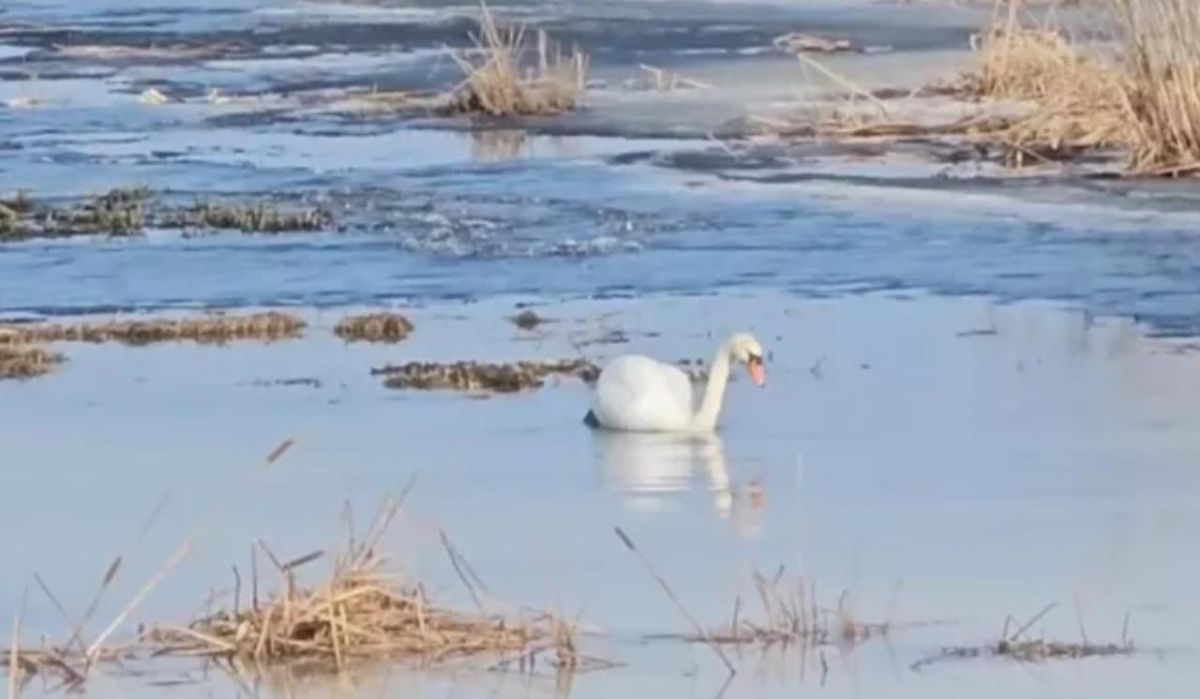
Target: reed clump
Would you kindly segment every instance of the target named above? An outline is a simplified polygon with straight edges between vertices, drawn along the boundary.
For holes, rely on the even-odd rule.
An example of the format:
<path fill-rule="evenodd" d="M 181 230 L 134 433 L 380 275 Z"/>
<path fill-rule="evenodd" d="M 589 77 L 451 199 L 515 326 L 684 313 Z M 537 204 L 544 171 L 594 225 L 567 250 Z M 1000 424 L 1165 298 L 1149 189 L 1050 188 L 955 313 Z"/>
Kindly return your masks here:
<path fill-rule="evenodd" d="M 1002 134 L 1014 147 L 1017 164 L 1028 154 L 1037 157 L 1067 156 L 1094 149 L 1115 148 L 1128 153 L 1128 168 L 1134 174 L 1175 175 L 1200 171 L 1200 4 L 1187 0 L 1110 0 L 1116 44 L 1106 45 L 1071 40 L 1064 31 L 1049 24 L 1029 26 L 1021 20 L 1021 0 L 999 0 L 995 21 L 980 44 L 980 73 L 967 83 L 981 97 L 1032 101 L 1033 111 L 1016 121 Z"/>
<path fill-rule="evenodd" d="M 23 343 L 8 343 L 4 333 L 0 329 L 0 379 L 25 379 L 37 377 L 50 373 L 64 361 L 63 356 L 39 346 Z"/>
<path fill-rule="evenodd" d="M 599 376 L 599 367 L 583 358 L 545 361 L 523 361 L 508 363 L 495 363 L 464 361 L 446 363 L 432 362 L 411 362 L 399 365 L 388 365 L 372 369 L 372 375 L 384 375 L 384 385 L 389 388 L 402 389 L 477 391 L 500 393 L 510 393 L 542 387 L 549 376 L 564 376 L 573 377 L 591 383 Z"/>
<path fill-rule="evenodd" d="M 414 325 L 406 316 L 395 312 L 377 312 L 366 314 L 349 316 L 338 322 L 334 329 L 335 335 L 348 342 L 359 341 L 393 343 L 403 340 L 413 331 Z"/>
<path fill-rule="evenodd" d="M 755 572 L 754 581 L 760 607 L 759 614 L 755 616 L 746 615 L 740 598 L 736 600 L 730 621 L 725 625 L 709 631 L 683 635 L 684 639 L 693 642 L 739 645 L 757 645 L 763 647 L 799 645 L 809 647 L 839 643 L 857 643 L 888 634 L 891 626 L 887 623 L 867 623 L 858 619 L 851 608 L 849 594 L 844 591 L 833 608 L 818 605 L 816 584 L 806 584 L 805 579 L 788 579 L 781 569 L 771 578 Z"/>
<path fill-rule="evenodd" d="M 1125 100 L 1133 117 L 1134 138 L 1130 165 L 1134 171 L 1156 174 L 1184 174 L 1200 171 L 1200 4 L 1189 0 L 1116 0 L 1122 17 L 1125 63 L 1129 76 L 1125 83 Z"/>
<path fill-rule="evenodd" d="M 97 343 L 114 342 L 137 346 L 169 341 L 188 341 L 200 344 L 220 344 L 241 340 L 273 341 L 299 337 L 307 324 L 302 318 L 294 314 L 271 311 L 251 314 L 216 314 L 187 318 L 121 319 L 100 322 L 12 324 L 0 325 L 0 346 L 50 342 L 82 342 Z"/>
<path fill-rule="evenodd" d="M 1135 122 L 1127 101 L 1129 76 L 1120 68 L 1120 57 L 1098 47 L 1089 47 L 1072 39 L 1062 30 L 1048 23 L 1028 27 L 1021 17 L 1021 0 L 1001 0 L 997 5 L 993 23 L 978 42 L 979 72 L 966 78 L 964 83 L 968 92 L 982 98 L 1028 102 L 1033 106 L 1029 112 L 1002 126 L 998 135 L 1012 147 L 1009 157 L 1011 164 L 1022 165 L 1029 159 L 1052 159 L 1072 156 L 1084 151 L 1108 148 L 1128 148 L 1134 139 Z"/>
<path fill-rule="evenodd" d="M 257 572 L 250 581 L 249 601 L 242 607 L 240 576 L 234 589 L 232 607 L 203 615 L 185 626 L 152 626 L 141 637 L 158 655 L 190 656 L 250 661 L 258 665 L 298 664 L 310 669 L 336 671 L 362 662 L 385 660 L 429 665 L 473 658 L 508 658 L 553 649 L 565 669 L 574 669 L 578 656 L 572 631 L 566 632 L 558 617 L 548 614 L 515 617 L 485 612 L 479 603 L 476 611 L 459 611 L 434 603 L 420 583 L 405 583 L 387 569 L 386 559 L 378 554 L 378 545 L 403 503 L 404 493 L 386 498 L 360 542 L 352 537 L 343 551 L 332 556 L 332 569 L 325 581 L 308 587 L 297 583 L 298 570 L 327 556 L 319 550 L 286 562 L 260 541 L 257 546 L 278 573 L 279 589 L 260 601 Z M 461 555 L 443 535 L 443 543 L 456 568 L 463 565 Z M 477 602 L 475 588 L 464 578 Z"/>
<path fill-rule="evenodd" d="M 573 110 L 579 105 L 585 91 L 589 57 L 576 49 L 565 55 L 560 47 L 552 46 L 545 32 L 540 30 L 536 32 L 536 61 L 526 59 L 529 52 L 527 30 L 522 26 L 500 27 L 486 5 L 482 5 L 479 32 L 471 35 L 475 57 L 452 54 L 466 77 L 452 93 L 445 108 L 445 112 L 457 114 L 481 114 L 495 117 L 549 115 Z"/>

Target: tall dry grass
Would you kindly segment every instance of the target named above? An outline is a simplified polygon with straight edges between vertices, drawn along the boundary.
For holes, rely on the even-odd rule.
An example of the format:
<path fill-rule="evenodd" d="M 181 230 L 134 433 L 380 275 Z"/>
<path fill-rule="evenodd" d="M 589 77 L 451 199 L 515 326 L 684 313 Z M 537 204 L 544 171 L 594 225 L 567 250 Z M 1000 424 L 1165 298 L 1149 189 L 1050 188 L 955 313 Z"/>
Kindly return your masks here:
<path fill-rule="evenodd" d="M 480 113 L 496 117 L 552 114 L 573 110 L 579 105 L 585 90 L 588 57 L 576 49 L 567 54 L 551 42 L 543 30 L 536 31 L 536 61 L 531 60 L 528 34 L 524 26 L 500 26 L 485 4 L 481 4 L 480 32 L 471 36 L 477 58 L 452 54 L 466 77 L 454 93 L 446 110 L 457 113 Z"/>
<path fill-rule="evenodd" d="M 1118 6 L 1124 36 L 1123 48 L 1127 73 L 1126 96 L 1135 134 L 1130 165 L 1136 171 L 1178 174 L 1200 170 L 1200 3 L 1195 0 L 1114 0 Z"/>
<path fill-rule="evenodd" d="M 1117 39 L 1112 42 L 1074 40 L 1051 16 L 1034 21 L 1023 10 L 1023 0 L 997 0 L 992 23 L 978 44 L 979 70 L 968 87 L 982 98 L 1031 101 L 1035 106 L 1028 115 L 1013 122 L 1004 132 L 1019 162 L 1026 156 L 1062 156 L 1099 148 L 1118 148 L 1129 152 L 1129 171 L 1141 174 L 1182 174 L 1200 170 L 1200 3 L 1193 0 L 1106 0 L 1109 11 L 1096 14 L 1097 27 Z"/>

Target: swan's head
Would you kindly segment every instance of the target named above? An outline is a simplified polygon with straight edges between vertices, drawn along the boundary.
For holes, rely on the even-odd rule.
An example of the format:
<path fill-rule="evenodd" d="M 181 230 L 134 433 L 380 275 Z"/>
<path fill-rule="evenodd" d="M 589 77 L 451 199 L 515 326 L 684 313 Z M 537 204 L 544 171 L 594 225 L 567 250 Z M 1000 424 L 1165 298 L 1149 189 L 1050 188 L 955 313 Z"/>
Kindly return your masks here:
<path fill-rule="evenodd" d="M 760 387 L 765 386 L 764 353 L 761 343 L 752 335 L 748 333 L 739 333 L 732 336 L 727 345 L 732 359 L 746 365 L 749 375 L 756 385 Z"/>

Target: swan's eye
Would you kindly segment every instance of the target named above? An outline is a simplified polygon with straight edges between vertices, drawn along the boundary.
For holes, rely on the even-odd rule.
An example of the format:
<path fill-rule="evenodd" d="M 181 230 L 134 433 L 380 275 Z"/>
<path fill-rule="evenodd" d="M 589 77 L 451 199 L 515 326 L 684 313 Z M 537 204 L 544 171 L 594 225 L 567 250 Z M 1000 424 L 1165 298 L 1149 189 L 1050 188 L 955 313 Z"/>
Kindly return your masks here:
<path fill-rule="evenodd" d="M 758 365 L 762 365 L 763 359 L 761 355 L 755 354 L 749 354 L 747 361 L 747 364 L 751 366 Z"/>

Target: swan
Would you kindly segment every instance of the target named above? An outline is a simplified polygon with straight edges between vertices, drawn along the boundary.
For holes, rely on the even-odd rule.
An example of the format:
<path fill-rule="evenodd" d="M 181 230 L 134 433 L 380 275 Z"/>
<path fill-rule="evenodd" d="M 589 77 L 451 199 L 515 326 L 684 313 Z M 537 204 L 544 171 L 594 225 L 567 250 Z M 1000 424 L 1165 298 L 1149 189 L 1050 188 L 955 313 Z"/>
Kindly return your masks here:
<path fill-rule="evenodd" d="M 699 400 L 694 396 L 691 382 L 687 374 L 677 367 L 642 355 L 627 355 L 616 358 L 605 367 L 598 378 L 591 407 L 584 419 L 586 425 L 620 431 L 647 432 L 682 432 L 705 433 L 715 431 L 733 361 L 744 363 L 753 382 L 760 387 L 765 385 L 762 345 L 750 333 L 738 333 L 731 336 L 718 350 L 710 366 L 708 381 Z"/>

